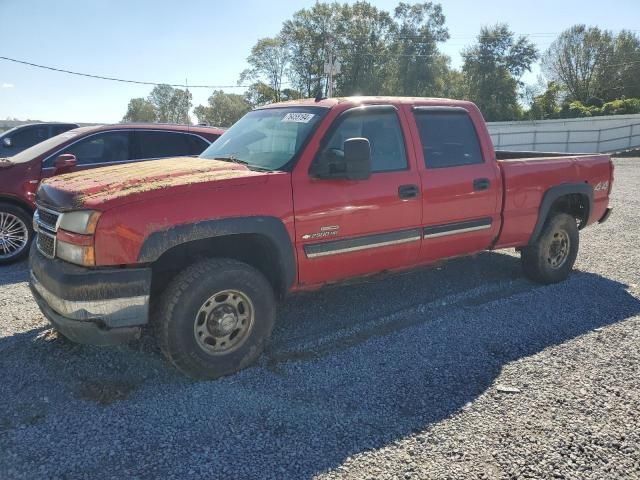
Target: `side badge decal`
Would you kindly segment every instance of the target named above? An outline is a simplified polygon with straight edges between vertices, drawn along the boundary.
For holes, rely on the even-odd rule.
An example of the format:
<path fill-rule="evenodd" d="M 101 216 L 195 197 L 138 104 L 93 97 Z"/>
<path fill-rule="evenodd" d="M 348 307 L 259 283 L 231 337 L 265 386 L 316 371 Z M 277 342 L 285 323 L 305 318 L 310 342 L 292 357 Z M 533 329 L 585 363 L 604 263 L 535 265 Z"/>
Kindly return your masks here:
<path fill-rule="evenodd" d="M 331 225 L 329 226 L 322 226 L 319 232 L 312 233 L 303 235 L 302 238 L 304 240 L 324 238 L 337 236 L 340 228 L 338 225 Z"/>

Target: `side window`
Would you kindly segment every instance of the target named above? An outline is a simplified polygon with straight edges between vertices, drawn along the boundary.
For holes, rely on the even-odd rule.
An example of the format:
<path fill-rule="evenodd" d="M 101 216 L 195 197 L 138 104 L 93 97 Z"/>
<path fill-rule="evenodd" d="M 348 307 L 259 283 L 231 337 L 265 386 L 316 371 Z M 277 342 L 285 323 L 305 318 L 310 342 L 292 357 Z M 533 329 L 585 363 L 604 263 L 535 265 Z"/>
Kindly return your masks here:
<path fill-rule="evenodd" d="M 49 138 L 48 126 L 30 126 L 32 127 L 27 127 L 18 131 L 11 136 L 12 146 L 19 148 L 25 149 L 37 144 Z"/>
<path fill-rule="evenodd" d="M 55 136 L 65 132 L 76 127 L 69 125 L 55 125 L 53 126 L 52 127 L 52 136 Z"/>
<path fill-rule="evenodd" d="M 130 160 L 130 155 L 129 142 L 130 136 L 129 132 L 124 131 L 120 132 L 106 132 L 93 135 L 81 140 L 58 153 L 56 157 L 62 154 L 71 154 L 75 155 L 79 165 L 87 165 Z M 45 166 L 52 166 L 56 158 L 48 158 Z"/>
<path fill-rule="evenodd" d="M 192 155 L 198 155 L 204 151 L 210 144 L 206 141 L 199 137 L 192 135 L 188 135 L 187 138 L 189 143 L 190 153 Z"/>
<path fill-rule="evenodd" d="M 479 142 L 473 123 L 467 113 L 463 112 L 429 111 L 429 110 L 422 111 L 416 110 L 415 117 L 420 136 L 425 162 L 427 168 L 443 168 L 484 163 Z"/>
<path fill-rule="evenodd" d="M 323 153 L 329 150 L 337 151 L 338 155 L 343 152 L 343 145 L 345 141 L 351 138 L 363 137 L 369 140 L 371 148 L 372 172 L 381 172 L 407 169 L 407 161 L 403 135 L 396 112 L 391 110 L 383 111 L 370 111 L 364 110 L 347 113 L 333 132 L 324 149 Z"/>
<path fill-rule="evenodd" d="M 147 159 L 162 158 L 166 157 L 191 155 L 191 150 L 187 134 L 159 131 L 136 131 L 138 150 L 135 156 L 136 159 Z"/>

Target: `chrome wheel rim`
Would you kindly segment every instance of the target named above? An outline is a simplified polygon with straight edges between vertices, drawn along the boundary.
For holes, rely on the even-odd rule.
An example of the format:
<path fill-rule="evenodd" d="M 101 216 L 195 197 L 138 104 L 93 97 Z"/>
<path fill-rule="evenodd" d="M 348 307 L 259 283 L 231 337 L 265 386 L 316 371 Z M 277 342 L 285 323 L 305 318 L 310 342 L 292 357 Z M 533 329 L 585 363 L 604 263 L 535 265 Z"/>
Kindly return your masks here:
<path fill-rule="evenodd" d="M 17 216 L 7 212 L 0 212 L 0 259 L 7 259 L 15 256 L 21 253 L 27 245 L 29 236 L 27 225 Z"/>
<path fill-rule="evenodd" d="M 213 295 L 206 300 L 197 312 L 194 322 L 194 336 L 199 347 L 209 355 L 224 355 L 240 347 L 246 340 L 253 327 L 255 314 L 253 304 L 245 294 L 236 290 L 224 290 Z"/>
<path fill-rule="evenodd" d="M 570 238 L 566 231 L 560 230 L 553 233 L 549 249 L 549 253 L 547 257 L 547 261 L 551 268 L 556 269 L 561 268 L 566 262 L 569 256 L 570 246 Z"/>

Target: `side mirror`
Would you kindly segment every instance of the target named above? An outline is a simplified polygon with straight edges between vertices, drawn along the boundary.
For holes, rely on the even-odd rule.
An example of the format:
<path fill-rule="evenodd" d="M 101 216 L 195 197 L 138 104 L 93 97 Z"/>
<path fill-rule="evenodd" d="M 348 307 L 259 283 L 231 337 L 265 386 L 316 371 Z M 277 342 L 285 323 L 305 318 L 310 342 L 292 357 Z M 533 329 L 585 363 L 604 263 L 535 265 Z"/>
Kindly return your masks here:
<path fill-rule="evenodd" d="M 3 141 L 3 145 L 6 147 L 12 147 L 12 141 L 10 137 L 6 137 L 1 141 Z"/>
<path fill-rule="evenodd" d="M 352 138 L 345 141 L 343 145 L 343 150 L 331 149 L 324 152 L 323 155 L 314 162 L 310 170 L 310 174 L 317 178 L 326 179 L 364 180 L 369 178 L 371 174 L 371 154 L 369 141 L 365 138 Z"/>
<path fill-rule="evenodd" d="M 71 154 L 62 154 L 56 158 L 54 165 L 54 175 L 69 173 L 77 165 L 77 161 L 75 155 Z"/>
<path fill-rule="evenodd" d="M 344 160 L 346 164 L 346 178 L 352 180 L 364 180 L 369 178 L 371 174 L 371 152 L 369 140 L 365 138 L 352 138 L 344 141 Z"/>

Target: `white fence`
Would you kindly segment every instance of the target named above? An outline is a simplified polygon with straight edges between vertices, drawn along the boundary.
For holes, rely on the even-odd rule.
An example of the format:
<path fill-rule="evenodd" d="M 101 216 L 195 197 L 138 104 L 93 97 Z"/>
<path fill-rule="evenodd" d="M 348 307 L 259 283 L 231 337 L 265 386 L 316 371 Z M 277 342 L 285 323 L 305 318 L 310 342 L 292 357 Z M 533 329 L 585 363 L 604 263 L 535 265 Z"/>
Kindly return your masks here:
<path fill-rule="evenodd" d="M 608 153 L 640 148 L 640 114 L 570 119 L 514 122 L 492 122 L 487 125 L 496 149 L 501 150 L 532 151 L 549 151 L 573 153 Z"/>

